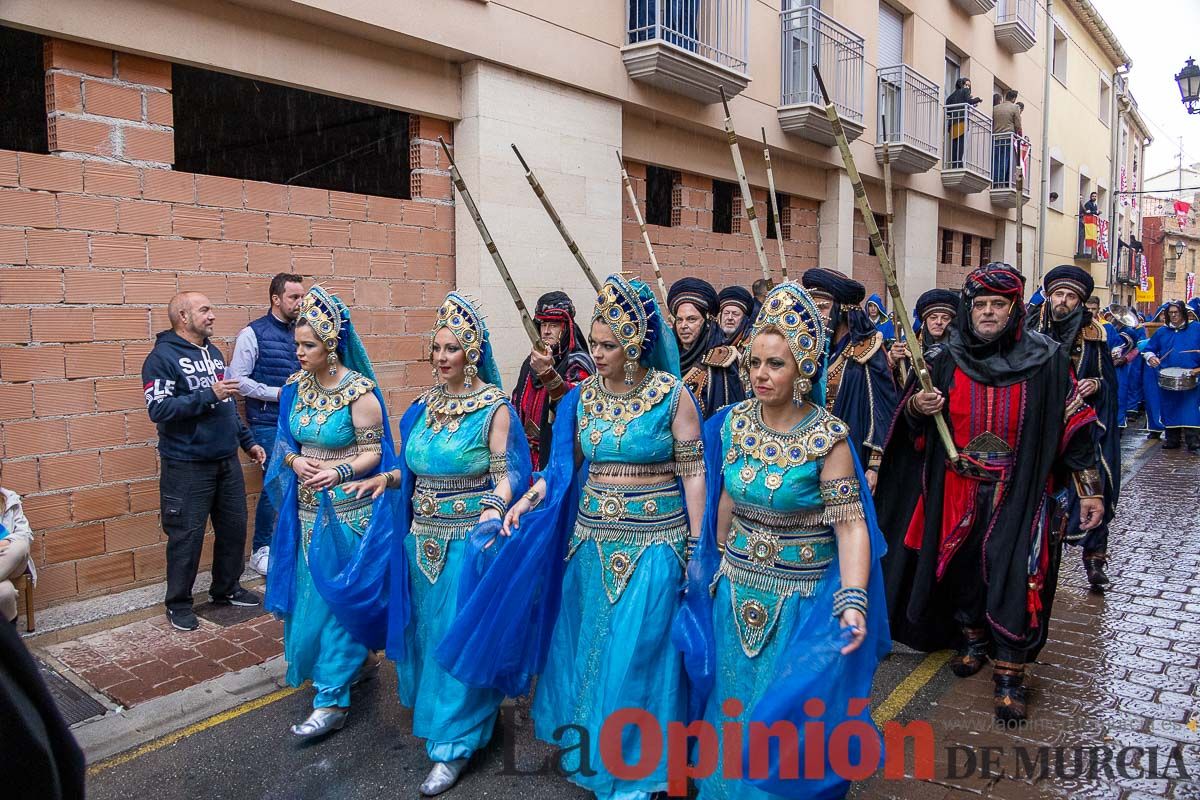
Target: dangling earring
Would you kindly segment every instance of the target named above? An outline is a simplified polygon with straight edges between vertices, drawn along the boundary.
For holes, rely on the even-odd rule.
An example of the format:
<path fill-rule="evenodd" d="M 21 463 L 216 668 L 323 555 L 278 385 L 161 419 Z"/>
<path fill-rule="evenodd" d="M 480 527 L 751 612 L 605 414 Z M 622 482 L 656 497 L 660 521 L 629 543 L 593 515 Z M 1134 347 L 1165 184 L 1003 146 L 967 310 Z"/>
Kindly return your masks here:
<path fill-rule="evenodd" d="M 441 380 L 438 368 L 433 362 L 431 357 L 430 362 L 432 381 L 434 386 L 437 386 L 441 384 Z"/>
<path fill-rule="evenodd" d="M 331 377 L 337 374 L 338 357 L 336 351 L 331 351 L 328 358 L 329 364 L 329 368 L 328 372 Z"/>
<path fill-rule="evenodd" d="M 634 384 L 634 374 L 636 370 L 636 362 L 628 359 L 624 364 L 624 384 L 630 386 Z"/>
<path fill-rule="evenodd" d="M 465 377 L 464 384 L 464 388 L 469 392 L 472 388 L 472 380 L 478 373 L 477 367 L 472 364 L 466 366 L 464 373 Z"/>
<path fill-rule="evenodd" d="M 797 406 L 802 405 L 805 396 L 810 392 L 812 387 L 811 382 L 808 378 L 801 377 L 794 381 L 793 390 L 793 404 Z"/>

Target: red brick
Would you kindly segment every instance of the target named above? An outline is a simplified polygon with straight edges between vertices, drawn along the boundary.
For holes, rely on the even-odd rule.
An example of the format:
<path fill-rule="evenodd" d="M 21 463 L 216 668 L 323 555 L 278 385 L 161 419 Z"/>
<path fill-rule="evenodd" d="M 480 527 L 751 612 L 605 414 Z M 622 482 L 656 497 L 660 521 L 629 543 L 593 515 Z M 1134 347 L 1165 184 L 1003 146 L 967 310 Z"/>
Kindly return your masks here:
<path fill-rule="evenodd" d="M 410 119 L 410 137 L 423 139 L 436 140 L 440 135 L 447 143 L 452 145 L 452 137 L 451 122 L 426 116 L 413 115 Z"/>
<path fill-rule="evenodd" d="M 159 484 L 158 480 L 148 480 L 146 481 L 136 481 L 128 483 L 130 498 L 130 513 L 140 513 L 158 509 L 160 505 Z"/>
<path fill-rule="evenodd" d="M 44 65 L 46 69 L 59 68 L 101 77 L 113 77 L 113 51 L 108 49 L 62 39 L 47 38 L 44 41 Z"/>
<path fill-rule="evenodd" d="M 367 219 L 374 222 L 400 224 L 403 220 L 405 201 L 399 199 L 371 196 L 368 199 L 368 210 Z"/>
<path fill-rule="evenodd" d="M 365 195 L 335 191 L 329 192 L 330 216 L 344 219 L 367 220 L 368 200 Z"/>
<path fill-rule="evenodd" d="M 243 308 L 227 308 L 221 310 L 217 316 L 214 325 L 214 339 L 228 339 L 231 346 L 238 332 L 250 322 L 249 312 Z M 258 317 L 263 312 L 257 307 L 254 311 L 254 316 Z M 232 349 L 229 345 L 221 349 L 227 353 Z"/>
<path fill-rule="evenodd" d="M 112 126 L 101 122 L 59 115 L 51 117 L 48 124 L 48 138 L 49 148 L 52 153 L 67 152 L 112 157 L 119 155 L 114 142 L 114 135 L 118 131 Z"/>
<path fill-rule="evenodd" d="M 421 240 L 424 251 L 429 253 L 449 255 L 453 254 L 453 233 L 450 231 L 443 231 L 431 229 L 426 229 L 422 231 Z"/>
<path fill-rule="evenodd" d="M 242 211 L 228 210 L 223 212 L 224 230 L 224 238 L 228 240 L 260 242 L 267 242 L 267 219 L 265 214 L 257 211 Z"/>
<path fill-rule="evenodd" d="M 91 235 L 91 256 L 93 265 L 99 267 L 145 267 L 147 263 L 147 241 L 145 237 L 120 235 Z"/>
<path fill-rule="evenodd" d="M 64 273 L 66 288 L 66 303 L 91 304 L 104 303 L 121 304 L 124 300 L 121 282 L 121 273 L 117 272 L 95 270 L 95 271 L 68 270 Z"/>
<path fill-rule="evenodd" d="M 80 593 L 111 587 L 133 582 L 134 578 L 134 561 L 132 552 L 124 552 L 95 557 L 76 562 L 78 589 Z"/>
<path fill-rule="evenodd" d="M 269 240 L 273 243 L 300 244 L 306 245 L 310 243 L 309 223 L 307 219 L 303 217 L 278 214 L 273 213 L 268 216 L 268 226 Z"/>
<path fill-rule="evenodd" d="M 33 416 L 33 387 L 29 385 L 0 384 L 0 419 L 25 419 Z"/>
<path fill-rule="evenodd" d="M 173 126 L 173 109 L 172 94 L 165 92 L 145 91 L 146 121 L 151 124 Z"/>
<path fill-rule="evenodd" d="M 117 227 L 117 203 L 110 198 L 76 195 L 58 195 L 59 224 L 65 228 L 104 231 L 115 231 Z"/>
<path fill-rule="evenodd" d="M 148 200 L 157 200 L 189 204 L 195 202 L 195 175 L 191 173 L 179 172 L 168 170 L 148 169 L 143 172 L 144 183 L 143 196 Z"/>
<path fill-rule="evenodd" d="M 141 121 L 143 116 L 142 109 L 142 93 L 135 88 L 91 80 L 83 80 L 84 110 L 89 114 L 105 117 L 111 117 L 134 121 Z M 57 108 L 62 111 L 68 109 Z"/>
<path fill-rule="evenodd" d="M 95 161 L 85 161 L 84 166 L 84 188 L 87 193 L 112 196 L 137 197 L 141 195 L 141 172 L 133 166 Z"/>
<path fill-rule="evenodd" d="M 143 515 L 104 522 L 105 551 L 110 552 L 118 552 L 157 544 L 162 534 L 158 514 Z"/>
<path fill-rule="evenodd" d="M 68 449 L 66 420 L 30 420 L 5 423 L 3 427 L 4 439 L 4 454 L 6 459 L 37 455 L 63 452 Z"/>
<path fill-rule="evenodd" d="M 0 224 L 46 228 L 57 228 L 56 208 L 53 195 L 41 192 L 33 192 L 9 189 L 0 190 Z"/>
<path fill-rule="evenodd" d="M 133 551 L 135 564 L 135 576 L 138 581 L 161 578 L 166 574 L 165 544 L 151 547 L 140 548 Z"/>
<path fill-rule="evenodd" d="M 356 248 L 378 250 L 387 249 L 387 226 L 382 224 L 367 222 L 352 222 L 351 227 L 351 245 Z"/>
<path fill-rule="evenodd" d="M 44 538 L 45 563 L 60 563 L 103 554 L 105 550 L 105 542 L 104 525 L 93 524 L 47 532 Z"/>
<path fill-rule="evenodd" d="M 161 202 L 130 200 L 121 200 L 118 205 L 120 231 L 127 233 L 134 233 L 167 235 L 171 234 L 171 205 Z"/>
<path fill-rule="evenodd" d="M 350 223 L 344 220 L 330 219 L 313 219 L 310 224 L 312 241 L 312 245 L 321 246 L 348 247 L 350 243 Z"/>
<path fill-rule="evenodd" d="M 121 415 L 104 415 L 90 416 L 75 417 L 67 420 L 69 444 L 73 450 L 110 447 L 126 443 L 125 424 Z"/>
<path fill-rule="evenodd" d="M 198 174 L 195 176 L 196 184 L 197 204 L 211 206 L 219 206 L 225 208 L 241 208 L 243 204 L 243 182 L 237 179 L 225 177 Z"/>
<path fill-rule="evenodd" d="M 0 150 L 0 186 L 17 186 L 19 183 L 18 170 L 18 158 L 16 152 L 9 150 Z"/>
<path fill-rule="evenodd" d="M 122 52 L 117 52 L 116 71 L 121 80 L 131 83 L 147 85 L 169 90 L 172 86 L 171 79 L 172 71 L 170 62 Z"/>
<path fill-rule="evenodd" d="M 293 272 L 292 259 L 292 251 L 290 247 L 259 244 L 248 244 L 249 271 L 258 274 L 275 274 L 279 272 Z"/>
<path fill-rule="evenodd" d="M 29 263 L 33 265 L 72 266 L 89 266 L 88 236 L 81 232 L 54 230 L 29 230 L 26 237 Z"/>
<path fill-rule="evenodd" d="M 108 450 L 101 453 L 101 479 L 106 482 L 152 477 L 158 474 L 158 464 L 156 450 L 151 447 L 136 447 L 122 449 Z"/>
<path fill-rule="evenodd" d="M 322 250 L 315 248 L 293 248 L 293 263 L 296 274 L 315 277 L 329 275 L 333 272 L 332 250 Z"/>
<path fill-rule="evenodd" d="M 128 492 L 125 483 L 77 490 L 71 494 L 72 519 L 76 522 L 90 522 L 119 516 L 128 513 Z M 43 482 L 45 477 L 43 469 Z"/>
<path fill-rule="evenodd" d="M 80 77 L 59 72 L 51 72 L 46 75 L 47 112 L 82 112 L 83 107 L 81 86 L 82 82 Z"/>
<path fill-rule="evenodd" d="M 144 390 L 139 376 L 109 379 L 98 383 L 96 389 L 96 400 L 97 410 L 101 412 L 127 410 L 138 408 L 144 408 Z"/>
<path fill-rule="evenodd" d="M 120 344 L 80 344 L 66 346 L 66 378 L 105 377 L 119 376 L 124 374 L 123 352 Z M 108 335 L 100 328 L 96 328 L 100 335 Z"/>
<path fill-rule="evenodd" d="M 99 481 L 99 454 L 93 453 L 75 453 L 42 457 L 38 458 L 39 466 L 40 483 L 43 491 L 50 491 L 92 485 Z"/>
<path fill-rule="evenodd" d="M 375 278 L 402 278 L 405 273 L 406 256 L 400 254 L 392 253 L 370 253 L 370 275 Z"/>
<path fill-rule="evenodd" d="M 39 383 L 35 385 L 35 412 L 37 416 L 43 417 L 89 413 L 95 411 L 95 382 L 86 380 L 76 380 L 72 381 Z"/>
<path fill-rule="evenodd" d="M 90 309 L 33 309 L 32 318 L 32 340 L 39 342 L 67 342 L 90 341 L 92 337 L 92 323 Z"/>
<path fill-rule="evenodd" d="M 402 201 L 404 205 L 404 212 L 403 223 L 407 225 L 427 228 L 434 227 L 446 230 L 453 229 L 452 207 L 435 205 L 430 203 L 409 201 Z"/>
<path fill-rule="evenodd" d="M 69 494 L 57 494 L 55 495 L 39 495 L 27 496 L 23 498 L 23 506 L 32 528 L 38 530 L 61 526 L 70 523 Z"/>
<path fill-rule="evenodd" d="M 83 190 L 83 169 L 81 161 L 57 156 L 22 152 L 19 156 L 20 172 L 20 185 L 28 189 L 43 190 L 58 192 L 79 192 Z"/>
<path fill-rule="evenodd" d="M 409 255 L 406 259 L 405 277 L 410 280 L 435 280 L 437 276 L 437 257 L 430 255 L 415 253 Z"/>
<path fill-rule="evenodd" d="M 410 181 L 411 187 L 410 191 L 413 197 L 432 199 L 447 200 L 451 199 L 452 195 L 450 179 L 448 175 L 415 172 L 411 173 Z"/>
<path fill-rule="evenodd" d="M 0 376 L 6 381 L 18 382 L 56 378 L 63 378 L 65 373 L 64 351 L 61 344 L 39 347 L 10 347 L 0 348 Z"/>
<path fill-rule="evenodd" d="M 235 242 L 213 241 L 202 241 L 200 245 L 200 269 L 204 271 L 227 272 L 245 272 L 247 268 L 247 252 L 245 244 Z"/>
<path fill-rule="evenodd" d="M 244 181 L 245 207 L 249 209 L 257 209 L 265 211 L 274 211 L 285 212 L 288 208 L 288 187 L 280 184 L 254 181 Z"/>
<path fill-rule="evenodd" d="M 96 338 L 104 341 L 148 338 L 150 334 L 149 325 L 149 316 L 146 309 L 134 307 L 126 308 L 98 308 L 94 310 Z"/>
<path fill-rule="evenodd" d="M 38 580 L 35 601 L 35 607 L 44 607 L 54 601 L 75 596 L 78 592 L 74 562 L 65 564 L 47 565 L 38 569 Z"/>
<path fill-rule="evenodd" d="M 197 291 L 207 296 L 212 303 L 218 306 L 225 304 L 227 300 L 226 276 L 222 274 L 200 274 L 180 276 L 179 291 Z M 161 330 L 157 326 L 152 330 Z"/>
<path fill-rule="evenodd" d="M 26 344 L 30 341 L 31 327 L 31 315 L 29 309 L 6 309 L 0 316 L 0 343 L 15 344 Z"/>
<path fill-rule="evenodd" d="M 329 191 L 299 186 L 292 186 L 288 188 L 289 200 L 288 208 L 294 214 L 301 214 L 324 217 L 329 215 Z"/>
<path fill-rule="evenodd" d="M 174 135 L 172 131 L 135 127 L 122 127 L 122 157 L 127 159 L 165 164 L 173 164 L 175 159 L 174 148 Z"/>
<path fill-rule="evenodd" d="M 219 209 L 203 208 L 179 204 L 174 204 L 173 212 L 174 233 L 180 236 L 203 239 L 219 239 L 221 235 L 221 213 Z"/>
<path fill-rule="evenodd" d="M 370 274 L 369 253 L 351 250 L 334 250 L 334 273 L 340 276 L 362 277 Z"/>
<path fill-rule="evenodd" d="M 6 460 L 0 472 L 4 487 L 21 495 L 37 492 L 40 488 L 37 471 L 37 460 L 31 458 L 23 460 Z"/>
<path fill-rule="evenodd" d="M 130 302 L 155 304 L 160 303 L 167 303 L 177 291 L 177 279 L 175 275 L 170 273 L 152 273 L 124 272 L 123 276 L 124 296 L 128 298 Z M 155 241 L 151 240 L 151 250 L 153 251 Z"/>
<path fill-rule="evenodd" d="M 0 263 L 12 265 L 22 265 L 27 262 L 26 243 L 26 235 L 24 230 L 17 228 L 0 228 Z"/>
<path fill-rule="evenodd" d="M 150 267 L 156 270 L 181 271 L 189 271 L 199 269 L 200 256 L 198 243 L 194 241 L 151 238 L 148 244 Z"/>

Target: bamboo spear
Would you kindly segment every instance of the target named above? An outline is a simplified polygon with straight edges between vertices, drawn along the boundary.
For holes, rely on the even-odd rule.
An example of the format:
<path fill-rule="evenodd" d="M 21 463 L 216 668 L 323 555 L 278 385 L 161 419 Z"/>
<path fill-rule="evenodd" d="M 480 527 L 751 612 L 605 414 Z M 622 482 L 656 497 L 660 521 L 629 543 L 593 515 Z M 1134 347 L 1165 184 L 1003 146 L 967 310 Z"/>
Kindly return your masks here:
<path fill-rule="evenodd" d="M 452 180 L 476 226 L 484 243 L 496 266 L 516 307 L 523 326 L 531 342 L 536 349 L 544 352 L 546 348 L 541 339 L 539 331 L 530 314 L 495 243 L 443 138 L 439 135 L 438 140 L 448 160 Z"/>
<path fill-rule="evenodd" d="M 727 135 L 733 160 L 739 183 L 745 212 L 760 263 L 763 278 L 769 281 L 770 276 L 769 266 L 761 234 L 758 227 L 754 205 L 744 166 L 736 133 L 732 123 L 731 114 L 723 86 L 720 86 L 720 92 L 725 114 L 724 125 Z"/>
<path fill-rule="evenodd" d="M 860 176 L 856 167 L 841 121 L 829 96 L 818 67 L 814 65 L 813 70 L 825 104 L 825 112 L 829 120 L 854 192 L 856 204 L 862 217 L 875 251 L 900 324 L 908 343 L 917 379 L 923 391 L 932 391 L 934 387 L 926 364 L 920 342 L 913 332 L 911 320 L 904 305 L 890 257 L 885 249 Z M 961 461 L 943 414 L 939 413 L 933 416 L 936 428 L 948 457 L 953 464 L 959 465 Z"/>
<path fill-rule="evenodd" d="M 783 281 L 788 281 L 788 275 L 783 237 L 781 231 L 781 220 L 773 177 L 773 172 L 769 148 L 764 127 L 762 133 L 766 171 L 768 180 L 769 198 L 775 222 L 776 235 Z"/>
<path fill-rule="evenodd" d="M 894 217 L 892 171 L 890 157 L 890 142 L 885 139 L 883 153 L 883 171 L 885 194 L 885 216 L 888 235 L 887 247 L 889 259 L 894 263 Z M 899 368 L 902 381 L 906 383 L 908 375 L 907 359 L 901 359 Z M 883 117 L 883 129 L 887 132 L 886 117 Z M 893 310 L 893 321 L 896 313 Z"/>
<path fill-rule="evenodd" d="M 601 291 L 601 284 L 549 199 L 544 190 L 516 146 L 512 144 L 511 146 L 525 171 L 525 176 L 535 194 L 541 203 L 583 271 L 585 276 L 597 294 Z"/>
<path fill-rule="evenodd" d="M 1022 167 L 1022 154 L 1019 140 L 1013 139 L 1016 150 L 1014 154 L 1010 154 L 1009 159 L 1010 163 L 1017 174 L 1016 188 L 1017 194 L 1016 220 L 1017 224 L 1016 255 L 1016 270 L 1023 275 L 1023 220 L 1024 194 L 1023 190 L 1024 176 L 1024 171 Z"/>
<path fill-rule="evenodd" d="M 618 150 L 616 154 L 625 188 L 636 220 L 639 226 L 642 237 L 649 259 L 654 271 L 661 297 L 662 308 L 666 309 L 668 294 L 664 279 L 655 255 L 644 219 L 641 213 L 631 181 L 620 154 Z"/>

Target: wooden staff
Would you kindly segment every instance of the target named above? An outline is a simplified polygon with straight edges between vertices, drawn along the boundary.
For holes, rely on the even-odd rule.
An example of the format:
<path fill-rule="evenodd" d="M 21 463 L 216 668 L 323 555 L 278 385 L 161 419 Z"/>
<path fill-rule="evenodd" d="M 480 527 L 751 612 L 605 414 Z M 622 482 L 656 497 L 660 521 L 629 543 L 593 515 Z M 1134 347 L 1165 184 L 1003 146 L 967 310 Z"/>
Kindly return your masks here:
<path fill-rule="evenodd" d="M 885 195 L 885 217 L 888 236 L 887 246 L 889 259 L 894 263 L 894 214 L 892 172 L 890 158 L 890 142 L 885 139 L 883 151 L 883 171 Z M 898 367 L 902 383 L 907 383 L 908 371 L 907 359 L 901 359 Z M 887 132 L 886 116 L 883 116 L 883 130 Z M 893 322 L 895 326 L 895 313 L 893 310 L 892 315 Z M 899 338 L 903 339 L 903 330 Z"/>
<path fill-rule="evenodd" d="M 525 171 L 525 177 L 570 250 L 596 293 L 600 292 L 601 284 L 549 199 L 544 190 L 516 146 L 512 144 L 511 146 Z"/>
<path fill-rule="evenodd" d="M 538 328 L 534 322 L 490 233 L 469 191 L 443 138 L 439 135 L 438 140 L 448 160 L 452 181 L 457 189 L 485 244 L 517 309 L 523 326 L 531 342 L 536 349 L 545 352 L 547 348 L 542 341 Z"/>
<path fill-rule="evenodd" d="M 924 357 L 920 342 L 913 331 L 911 320 L 904 305 L 890 257 L 885 249 L 860 176 L 855 165 L 845 133 L 835 107 L 828 94 L 818 67 L 814 65 L 813 70 L 825 103 L 825 112 L 829 120 L 854 192 L 856 204 L 863 219 L 873 246 L 899 322 L 906 338 L 918 381 L 923 391 L 932 392 L 934 387 Z M 932 417 L 948 457 L 952 463 L 959 464 L 960 458 L 943 414 L 939 413 Z"/>
<path fill-rule="evenodd" d="M 1016 183 L 1017 195 L 1016 217 L 1017 227 L 1016 252 L 1016 269 L 1018 273 L 1024 274 L 1023 267 L 1023 219 L 1024 195 L 1023 191 L 1024 177 L 1024 171 L 1022 167 L 1022 154 L 1019 140 L 1014 138 L 1015 153 L 1010 155 L 1010 163 L 1016 171 L 1017 177 Z"/>
<path fill-rule="evenodd" d="M 776 235 L 783 281 L 788 281 L 788 275 L 784 244 L 782 233 L 781 220 L 773 177 L 773 172 L 769 148 L 764 127 L 762 131 L 765 164 L 768 181 L 769 199 L 774 217 L 776 230 Z"/>
<path fill-rule="evenodd" d="M 631 181 L 622 159 L 619 150 L 616 153 L 624 185 L 636 220 L 639 226 L 643 242 L 655 274 L 661 297 L 662 308 L 667 310 L 667 302 L 668 294 L 666 285 L 652 246 L 646 225 L 642 216 Z"/>
<path fill-rule="evenodd" d="M 761 234 L 758 228 L 753 200 L 745 170 L 736 133 L 732 124 L 731 115 L 723 86 L 720 86 L 720 92 L 725 114 L 724 125 L 726 131 L 737 176 L 742 196 L 745 213 L 750 226 L 752 236 L 764 279 L 770 281 L 770 270 Z"/>

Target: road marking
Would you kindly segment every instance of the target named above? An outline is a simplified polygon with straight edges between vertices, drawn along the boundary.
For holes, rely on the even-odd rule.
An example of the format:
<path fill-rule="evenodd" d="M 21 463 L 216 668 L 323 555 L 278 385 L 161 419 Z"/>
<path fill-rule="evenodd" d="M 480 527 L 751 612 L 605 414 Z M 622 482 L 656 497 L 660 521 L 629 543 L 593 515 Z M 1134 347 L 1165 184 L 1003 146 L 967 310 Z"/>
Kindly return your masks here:
<path fill-rule="evenodd" d="M 953 654 L 949 649 L 928 654 L 892 691 L 884 701 L 874 709 L 872 716 L 877 725 L 881 725 L 893 719 L 908 704 L 921 688 L 929 682 L 941 667 L 949 661 Z"/>
<path fill-rule="evenodd" d="M 116 755 L 88 767 L 86 774 L 90 777 L 176 743 L 181 740 L 285 698 L 300 690 L 295 687 L 286 687 L 274 692 L 212 716 L 172 733 L 128 751 Z"/>

